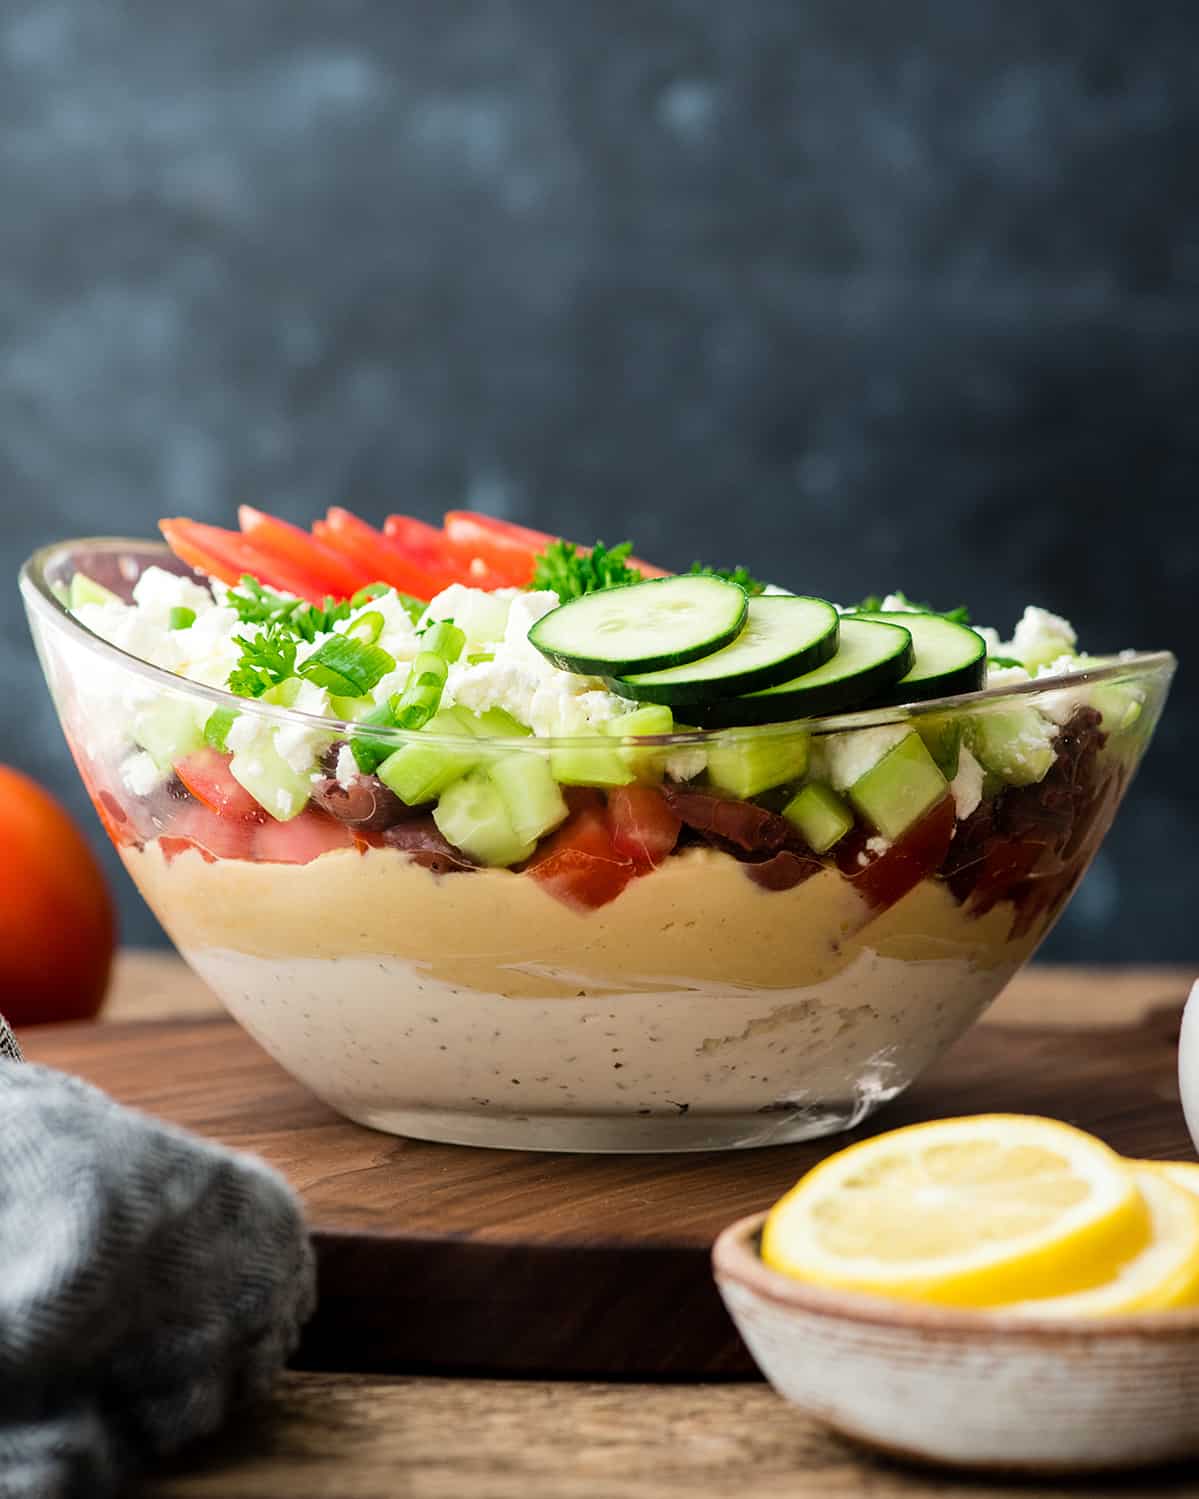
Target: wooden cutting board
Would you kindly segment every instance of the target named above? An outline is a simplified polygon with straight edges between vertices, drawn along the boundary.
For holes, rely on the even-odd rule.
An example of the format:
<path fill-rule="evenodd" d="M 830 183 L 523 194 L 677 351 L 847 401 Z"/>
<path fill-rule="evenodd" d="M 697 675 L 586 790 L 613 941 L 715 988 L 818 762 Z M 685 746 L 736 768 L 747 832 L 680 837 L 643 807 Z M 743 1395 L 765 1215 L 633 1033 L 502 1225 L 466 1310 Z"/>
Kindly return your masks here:
<path fill-rule="evenodd" d="M 435 1145 L 389 1137 L 346 1122 L 296 1084 L 234 1024 L 222 1018 L 45 1027 L 23 1037 L 29 1057 L 81 1075 L 121 1100 L 230 1145 L 259 1153 L 289 1177 L 304 1198 L 319 1255 L 321 1300 L 298 1359 L 307 1368 L 687 1377 L 751 1375 L 753 1367 L 719 1302 L 707 1265 L 711 1240 L 731 1220 L 767 1205 L 810 1166 L 848 1139 L 727 1154 L 622 1157 L 527 1154 Z M 1091 1129 L 1130 1156 L 1194 1158 L 1178 1104 L 1175 1059 L 1180 1009 L 1172 1003 L 1125 1027 L 980 1024 L 919 1084 L 857 1135 L 925 1118 L 996 1110 L 1047 1113 Z"/>

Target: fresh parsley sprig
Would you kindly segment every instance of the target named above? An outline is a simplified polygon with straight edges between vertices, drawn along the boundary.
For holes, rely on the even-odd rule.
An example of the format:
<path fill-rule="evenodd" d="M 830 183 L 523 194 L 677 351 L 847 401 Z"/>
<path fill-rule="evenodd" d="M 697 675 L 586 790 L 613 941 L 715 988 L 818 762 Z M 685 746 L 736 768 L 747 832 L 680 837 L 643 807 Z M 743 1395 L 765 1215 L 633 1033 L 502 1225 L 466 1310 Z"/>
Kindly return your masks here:
<path fill-rule="evenodd" d="M 230 674 L 228 685 L 231 692 L 244 697 L 260 697 L 272 687 L 294 675 L 298 636 L 282 621 L 274 621 L 266 625 L 257 636 L 235 636 L 235 643 L 242 648 L 238 663 Z"/>
<path fill-rule="evenodd" d="M 554 539 L 536 556 L 531 589 L 554 591 L 563 602 L 601 589 L 642 581 L 642 572 L 628 563 L 633 544 L 628 541 L 609 548 L 600 540 L 589 550 L 580 548 L 568 541 Z"/>
<path fill-rule="evenodd" d="M 902 606 L 923 613 L 937 615 L 951 622 L 969 626 L 971 617 L 968 607 L 962 604 L 948 611 L 939 610 L 929 603 L 910 600 L 899 590 L 890 596 L 899 601 Z M 874 613 L 882 611 L 885 600 L 884 596 L 870 595 L 847 609 L 845 613 Z"/>
<path fill-rule="evenodd" d="M 735 583 L 751 596 L 757 596 L 765 592 L 767 584 L 753 576 L 743 565 L 732 568 L 711 567 L 696 560 L 689 570 L 690 575 L 713 577 Z"/>

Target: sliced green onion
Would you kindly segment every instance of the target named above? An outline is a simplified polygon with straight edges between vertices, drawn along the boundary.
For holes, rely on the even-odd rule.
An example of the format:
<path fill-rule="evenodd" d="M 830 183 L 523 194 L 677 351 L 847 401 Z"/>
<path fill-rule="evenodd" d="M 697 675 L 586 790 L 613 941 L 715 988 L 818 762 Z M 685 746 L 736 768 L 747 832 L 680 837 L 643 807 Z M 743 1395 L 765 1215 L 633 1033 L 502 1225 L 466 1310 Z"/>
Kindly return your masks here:
<path fill-rule="evenodd" d="M 427 601 L 422 601 L 410 595 L 397 591 L 396 596 L 400 604 L 413 623 L 417 623 L 428 607 Z"/>
<path fill-rule="evenodd" d="M 478 665 L 492 662 L 495 658 L 494 653 L 490 652 L 480 652 L 469 655 L 466 659 L 468 665 Z"/>
<path fill-rule="evenodd" d="M 372 610 L 363 614 L 344 630 L 345 637 L 371 644 L 377 642 L 385 626 L 385 619 L 381 612 Z"/>
<path fill-rule="evenodd" d="M 395 659 L 376 645 L 348 638 L 343 635 L 332 635 L 298 667 L 298 674 L 339 696 L 362 696 L 371 691 L 386 674 L 395 669 Z"/>
<path fill-rule="evenodd" d="M 380 597 L 391 591 L 390 586 L 383 582 L 375 582 L 365 586 L 354 594 L 349 601 L 349 606 L 352 611 L 357 609 L 367 602 Z"/>
<path fill-rule="evenodd" d="M 395 744 L 365 736 L 351 738 L 349 744 L 356 763 L 360 771 L 365 774 L 372 774 L 377 768 L 395 749 Z M 359 721 L 363 725 L 386 727 L 396 727 L 396 711 L 400 700 L 399 695 L 394 695 L 385 702 L 374 708 Z"/>
<path fill-rule="evenodd" d="M 422 634 L 422 648 L 425 653 L 435 654 L 448 663 L 454 663 L 459 659 L 466 640 L 465 633 L 454 625 L 453 621 L 447 619 L 430 624 Z"/>
<path fill-rule="evenodd" d="M 439 707 L 448 672 L 448 664 L 442 656 L 429 652 L 422 652 L 414 659 L 408 680 L 399 699 L 395 713 L 396 726 L 406 730 L 419 730 L 427 724 Z"/>
<path fill-rule="evenodd" d="M 210 747 L 223 753 L 228 752 L 227 735 L 233 723 L 239 715 L 234 709 L 215 709 L 204 724 L 203 735 L 205 743 Z"/>
<path fill-rule="evenodd" d="M 186 606 L 175 606 L 170 609 L 169 622 L 169 627 L 172 631 L 189 628 L 196 620 L 196 611 Z"/>

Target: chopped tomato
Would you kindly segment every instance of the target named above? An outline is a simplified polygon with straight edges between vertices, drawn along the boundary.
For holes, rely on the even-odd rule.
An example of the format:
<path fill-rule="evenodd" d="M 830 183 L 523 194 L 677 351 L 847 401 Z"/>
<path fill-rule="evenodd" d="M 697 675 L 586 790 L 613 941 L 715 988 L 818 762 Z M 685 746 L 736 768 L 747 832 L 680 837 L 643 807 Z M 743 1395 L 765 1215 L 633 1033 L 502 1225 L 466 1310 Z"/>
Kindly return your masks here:
<path fill-rule="evenodd" d="M 374 579 L 360 566 L 335 549 L 326 545 L 299 527 L 246 505 L 241 505 L 238 511 L 240 529 L 253 543 L 280 560 L 300 568 L 324 584 L 326 593 L 337 598 L 348 598 Z"/>
<path fill-rule="evenodd" d="M 535 556 L 543 551 L 550 542 L 559 539 L 551 534 L 476 512 L 451 510 L 445 517 L 446 534 L 454 548 L 468 560 L 478 558 L 498 573 L 505 573 L 513 586 L 525 586 L 532 580 Z M 667 576 L 666 571 L 632 556 L 628 561 L 647 577 Z"/>
<path fill-rule="evenodd" d="M 327 852 L 357 846 L 353 829 L 310 808 L 284 824 L 270 819 L 259 827 L 254 838 L 253 857 L 256 861 L 295 864 L 307 864 Z"/>
<path fill-rule="evenodd" d="M 370 573 L 371 581 L 380 580 L 413 597 L 426 601 L 431 599 L 454 579 L 432 569 L 426 564 L 409 556 L 380 532 L 350 512 L 334 506 L 327 513 L 326 520 L 314 523 L 313 531 L 318 539 L 337 550 Z"/>
<path fill-rule="evenodd" d="M 946 858 L 955 828 L 955 805 L 952 797 L 946 796 L 881 854 L 873 854 L 866 848 L 864 835 L 845 838 L 837 848 L 838 863 L 842 873 L 871 907 L 877 910 L 892 906 L 941 866 Z"/>
<path fill-rule="evenodd" d="M 606 818 L 599 811 L 592 809 L 576 813 L 551 836 L 526 867 L 528 875 L 543 885 L 547 891 L 565 904 L 581 911 L 593 910 L 618 897 L 635 873 L 633 861 L 616 850 Z"/>
<path fill-rule="evenodd" d="M 327 591 L 319 579 L 292 563 L 269 553 L 241 534 L 184 518 L 163 519 L 158 524 L 173 553 L 189 565 L 230 585 L 236 584 L 242 575 L 248 573 L 265 585 L 297 596 L 317 605 L 321 604 Z"/>
<path fill-rule="evenodd" d="M 658 866 L 671 854 L 677 842 L 682 823 L 680 817 L 669 807 L 658 788 L 634 784 L 613 788 L 608 795 L 608 815 L 613 846 L 617 853 L 631 860 L 638 873 L 644 873 Z"/>
<path fill-rule="evenodd" d="M 172 818 L 169 829 L 158 838 L 158 845 L 168 862 L 183 852 L 194 849 L 209 863 L 219 859 L 248 859 L 252 856 L 257 825 L 249 820 L 220 816 L 199 802 L 181 804 Z"/>
<path fill-rule="evenodd" d="M 260 820 L 263 815 L 258 803 L 229 771 L 230 757 L 210 748 L 204 748 L 183 757 L 174 766 L 176 774 L 193 797 L 218 816 L 234 818 Z"/>

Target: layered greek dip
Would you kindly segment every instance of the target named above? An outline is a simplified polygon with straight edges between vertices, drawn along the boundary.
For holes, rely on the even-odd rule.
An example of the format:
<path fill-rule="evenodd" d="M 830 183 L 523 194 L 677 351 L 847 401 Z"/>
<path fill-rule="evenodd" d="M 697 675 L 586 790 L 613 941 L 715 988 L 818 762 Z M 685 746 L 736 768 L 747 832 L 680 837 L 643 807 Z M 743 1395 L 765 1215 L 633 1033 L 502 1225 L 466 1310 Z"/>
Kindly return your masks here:
<path fill-rule="evenodd" d="M 137 884 L 183 952 L 282 1063 L 351 1117 L 401 1132 L 488 1143 L 627 1148 L 667 1143 L 658 1124 L 692 1118 L 691 1144 L 753 1144 L 841 1127 L 895 1093 L 969 1024 L 1030 952 L 1086 867 L 1126 778 L 1144 695 L 1129 683 L 1092 683 L 1072 624 L 1042 607 L 1026 608 L 1009 638 L 892 593 L 847 606 L 721 568 L 666 576 L 617 548 L 584 548 L 475 515 L 439 530 L 396 516 L 381 533 L 339 510 L 309 533 L 249 510 L 239 532 L 164 522 L 181 568 L 146 566 L 126 593 L 79 573 L 64 600 L 84 629 L 169 677 L 94 664 L 72 687 L 76 706 L 68 731 L 102 817 Z"/>

